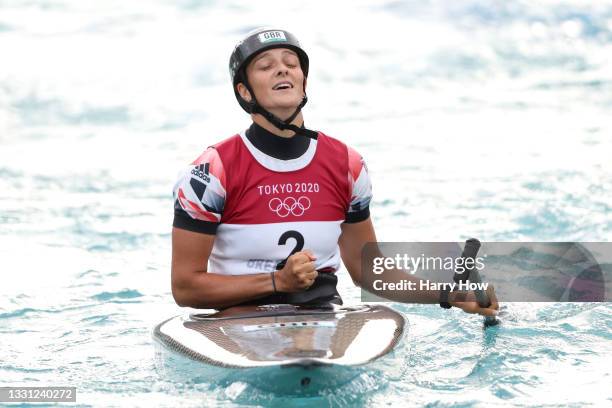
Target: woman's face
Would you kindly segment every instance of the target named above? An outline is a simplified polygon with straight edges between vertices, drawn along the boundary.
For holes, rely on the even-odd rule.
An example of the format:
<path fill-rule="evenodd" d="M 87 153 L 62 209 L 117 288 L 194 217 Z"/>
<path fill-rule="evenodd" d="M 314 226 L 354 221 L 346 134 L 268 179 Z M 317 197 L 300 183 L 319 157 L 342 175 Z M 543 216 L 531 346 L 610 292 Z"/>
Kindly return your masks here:
<path fill-rule="evenodd" d="M 283 48 L 275 48 L 263 52 L 255 57 L 246 68 L 247 77 L 259 104 L 265 109 L 284 119 L 290 116 L 302 100 L 304 93 L 304 78 L 299 59 L 294 51 Z M 238 91 L 246 101 L 250 101 L 251 97 L 244 84 L 238 84 Z"/>

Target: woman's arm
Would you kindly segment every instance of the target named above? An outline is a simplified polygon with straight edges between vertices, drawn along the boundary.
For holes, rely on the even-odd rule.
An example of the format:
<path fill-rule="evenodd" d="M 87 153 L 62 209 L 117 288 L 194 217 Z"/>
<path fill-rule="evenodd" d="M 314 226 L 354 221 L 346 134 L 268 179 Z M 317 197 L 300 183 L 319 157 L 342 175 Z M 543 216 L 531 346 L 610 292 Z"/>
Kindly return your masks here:
<path fill-rule="evenodd" d="M 213 245 L 216 236 L 193 232 L 177 228 L 172 228 L 172 265 L 171 280 L 173 297 L 178 305 L 199 308 L 220 308 L 244 302 L 271 294 L 274 290 L 269 272 L 265 273 L 249 275 L 224 275 L 208 273 L 207 264 Z"/>
<path fill-rule="evenodd" d="M 173 227 L 172 234 L 172 262 L 171 283 L 173 297 L 178 305 L 199 308 L 223 308 L 266 296 L 274 293 L 274 287 L 270 273 L 264 273 L 244 275 L 223 275 L 208 271 L 208 260 L 212 250 L 215 236 L 207 234 L 193 232 Z M 284 268 L 274 272 L 274 276 L 277 292 L 295 292 L 307 289 L 315 279 L 317 273 L 314 266 L 314 258 L 309 251 L 301 251 L 289 257 Z"/>
<path fill-rule="evenodd" d="M 368 290 L 370 286 L 369 281 L 373 276 L 365 275 L 362 269 L 362 249 L 366 243 L 377 242 L 375 233 L 371 218 L 367 218 L 366 220 L 355 223 L 345 223 L 341 224 L 341 235 L 339 239 L 339 245 L 342 259 L 354 283 L 376 295 L 384 297 L 390 300 L 398 302 L 431 303 L 437 303 L 440 295 L 439 291 L 419 291 L 401 292 L 395 291 L 375 292 Z M 392 270 L 385 273 L 386 280 L 391 281 L 410 280 L 415 281 L 417 285 L 420 280 L 417 276 L 408 274 L 397 270 Z"/>
<path fill-rule="evenodd" d="M 342 233 L 339 239 L 339 245 L 342 259 L 354 283 L 367 291 L 370 286 L 369 281 L 373 279 L 373 275 L 364 275 L 362 268 L 362 249 L 366 243 L 377 242 L 373 225 L 370 218 L 357 223 L 345 223 L 341 224 Z M 481 308 L 476 301 L 473 292 L 450 292 L 449 303 L 469 313 L 478 313 L 484 315 L 495 315 L 495 309 L 498 309 L 498 303 L 492 288 L 488 293 L 492 303 L 489 308 Z M 440 298 L 440 290 L 389 291 L 383 292 L 371 292 L 376 295 L 384 297 L 392 301 L 408 303 L 438 303 Z M 415 282 L 417 288 L 421 279 L 417 276 L 397 270 L 385 272 L 386 281 L 395 281 L 406 280 Z M 383 256 L 379 252 L 376 256 Z"/>

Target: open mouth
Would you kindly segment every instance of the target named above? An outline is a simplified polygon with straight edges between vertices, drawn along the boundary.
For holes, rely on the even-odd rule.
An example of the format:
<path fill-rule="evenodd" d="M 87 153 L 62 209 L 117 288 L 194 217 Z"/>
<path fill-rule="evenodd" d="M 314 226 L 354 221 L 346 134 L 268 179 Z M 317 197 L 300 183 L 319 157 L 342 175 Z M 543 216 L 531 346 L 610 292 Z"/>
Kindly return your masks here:
<path fill-rule="evenodd" d="M 291 82 L 287 81 L 283 81 L 274 85 L 272 89 L 275 90 L 282 90 L 291 89 L 293 88 L 293 84 Z"/>

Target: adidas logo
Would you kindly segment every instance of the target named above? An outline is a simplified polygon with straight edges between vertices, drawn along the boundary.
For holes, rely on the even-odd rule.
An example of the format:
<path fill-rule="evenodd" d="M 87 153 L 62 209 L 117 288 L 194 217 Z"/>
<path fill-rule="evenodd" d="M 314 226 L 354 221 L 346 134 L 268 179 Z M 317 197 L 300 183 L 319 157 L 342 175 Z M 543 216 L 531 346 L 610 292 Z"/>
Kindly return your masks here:
<path fill-rule="evenodd" d="M 192 169 L 191 174 L 192 174 L 208 183 L 212 180 L 210 179 L 209 174 L 209 163 L 204 163 L 206 164 L 201 164 L 197 166 Z"/>

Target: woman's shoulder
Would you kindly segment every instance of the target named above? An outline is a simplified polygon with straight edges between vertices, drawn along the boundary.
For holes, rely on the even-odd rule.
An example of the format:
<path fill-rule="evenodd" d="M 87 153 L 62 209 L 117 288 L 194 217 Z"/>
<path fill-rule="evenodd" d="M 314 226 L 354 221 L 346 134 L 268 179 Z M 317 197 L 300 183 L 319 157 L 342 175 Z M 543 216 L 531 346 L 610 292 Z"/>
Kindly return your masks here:
<path fill-rule="evenodd" d="M 360 155 L 357 150 L 342 140 L 328 135 L 320 130 L 319 132 L 319 141 L 322 141 L 327 144 L 333 149 L 335 149 L 344 154 L 348 157 L 349 161 L 355 161 L 360 162 L 362 159 L 361 153 Z"/>
<path fill-rule="evenodd" d="M 222 154 L 219 152 L 224 152 L 227 150 L 231 150 L 237 147 L 237 146 L 240 141 L 240 134 L 237 133 L 232 136 L 226 138 L 205 148 L 190 164 L 190 166 L 199 165 L 207 163 L 216 163 L 221 164 L 221 158 Z"/>
<path fill-rule="evenodd" d="M 189 179 L 190 175 L 194 175 L 208 183 L 211 179 L 211 175 L 219 181 L 223 186 L 225 184 L 226 172 L 223 157 L 227 157 L 227 151 L 232 149 L 240 139 L 239 133 L 234 135 L 220 141 L 207 147 L 193 160 L 179 172 L 179 179 Z M 222 151 L 226 154 L 221 154 Z"/>

